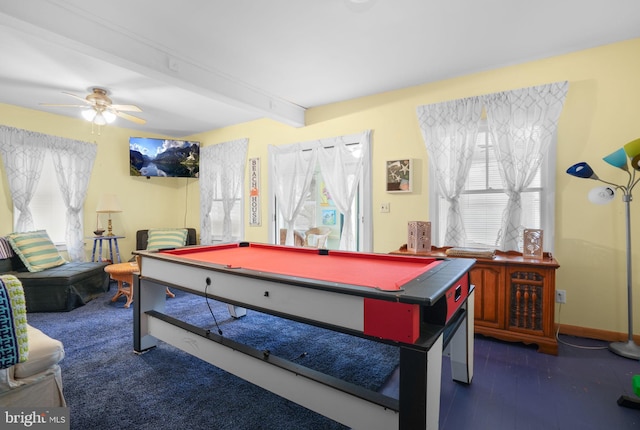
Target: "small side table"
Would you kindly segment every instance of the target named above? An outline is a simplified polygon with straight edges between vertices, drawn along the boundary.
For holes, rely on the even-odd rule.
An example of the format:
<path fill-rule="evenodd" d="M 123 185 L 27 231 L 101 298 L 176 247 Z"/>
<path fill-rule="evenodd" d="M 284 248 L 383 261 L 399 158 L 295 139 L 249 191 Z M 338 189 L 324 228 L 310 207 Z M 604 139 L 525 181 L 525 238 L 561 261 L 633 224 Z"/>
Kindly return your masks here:
<path fill-rule="evenodd" d="M 133 289 L 132 285 L 133 281 L 133 274 L 138 272 L 138 265 L 134 262 L 126 262 L 124 263 L 112 264 L 105 267 L 105 272 L 109 273 L 111 279 L 117 281 L 118 287 L 116 294 L 112 297 L 111 301 L 114 302 L 121 296 L 125 296 L 127 300 L 124 306 L 125 308 L 129 307 L 133 300 Z M 126 288 L 124 283 L 128 284 Z"/>
<path fill-rule="evenodd" d="M 103 241 L 107 241 L 108 243 L 110 261 L 113 263 L 121 263 L 121 261 L 118 244 L 118 239 L 124 238 L 124 236 L 110 236 L 106 235 L 104 236 L 98 236 L 90 237 L 94 242 L 92 252 L 92 262 L 98 261 L 102 261 L 103 247 Z M 99 249 L 98 258 L 96 261 L 96 252 L 97 244 Z M 115 247 L 116 254 L 116 259 L 114 259 L 113 248 Z"/>
<path fill-rule="evenodd" d="M 124 306 L 125 308 L 129 308 L 133 300 L 133 274 L 139 273 L 138 263 L 134 262 L 126 262 L 122 263 L 112 264 L 105 267 L 105 272 L 109 273 L 111 279 L 117 281 L 118 287 L 116 294 L 112 297 L 111 301 L 114 302 L 121 296 L 125 296 L 127 300 Z M 176 296 L 167 288 L 166 291 L 166 295 L 172 298 Z M 128 285 L 125 287 L 125 283 Z"/>

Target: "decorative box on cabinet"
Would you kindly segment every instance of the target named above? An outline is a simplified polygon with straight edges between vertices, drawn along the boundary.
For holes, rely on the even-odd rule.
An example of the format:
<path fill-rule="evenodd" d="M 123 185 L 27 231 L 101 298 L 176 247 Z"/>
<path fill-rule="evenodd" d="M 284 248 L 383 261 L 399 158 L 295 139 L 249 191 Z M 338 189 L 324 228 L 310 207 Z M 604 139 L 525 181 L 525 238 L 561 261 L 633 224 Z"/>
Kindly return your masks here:
<path fill-rule="evenodd" d="M 560 264 L 548 253 L 544 253 L 542 259 L 526 258 L 521 253 L 513 251 L 506 252 L 496 251 L 494 258 L 475 258 L 476 263 L 470 272 L 471 283 L 475 285 L 475 332 L 484 335 L 507 341 L 514 341 L 538 345 L 539 352 L 557 355 L 558 347 L 555 335 L 555 272 Z M 446 255 L 447 247 L 432 247 L 430 252 L 413 253 L 404 246 L 391 254 L 455 258 Z"/>

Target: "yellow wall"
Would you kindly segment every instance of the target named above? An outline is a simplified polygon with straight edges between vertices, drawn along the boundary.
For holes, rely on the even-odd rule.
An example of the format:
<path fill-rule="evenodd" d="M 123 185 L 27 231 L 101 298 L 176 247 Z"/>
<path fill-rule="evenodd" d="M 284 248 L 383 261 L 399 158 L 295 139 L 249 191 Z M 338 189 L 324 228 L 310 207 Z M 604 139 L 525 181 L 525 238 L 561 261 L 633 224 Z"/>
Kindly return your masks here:
<path fill-rule="evenodd" d="M 618 182 L 625 180 L 624 173 L 604 163 L 601 158 L 640 136 L 640 55 L 640 38 L 624 42 L 538 61 L 527 63 L 311 109 L 306 113 L 307 126 L 295 129 L 266 119 L 204 133 L 193 137 L 208 145 L 240 138 L 249 138 L 249 157 L 260 157 L 262 161 L 262 227 L 246 227 L 246 240 L 267 242 L 269 235 L 267 217 L 267 144 L 277 145 L 372 130 L 374 252 L 389 252 L 405 242 L 407 220 L 428 220 L 428 164 L 415 113 L 418 105 L 564 80 L 570 81 L 569 91 L 558 129 L 555 255 L 560 263 L 556 287 L 567 291 L 567 302 L 559 316 L 559 323 L 599 330 L 627 333 L 626 311 L 624 218 L 623 205 L 619 199 L 609 206 L 591 206 L 585 194 L 598 183 L 570 177 L 563 172 L 576 161 L 588 161 L 601 177 Z M 125 211 L 115 216 L 116 229 L 122 229 L 128 236 L 123 247 L 126 253 L 133 249 L 132 235 L 139 228 L 174 225 L 199 226 L 198 184 L 195 180 L 130 178 L 128 174 L 128 136 L 139 133 L 113 127 L 105 128 L 101 136 L 91 135 L 89 126 L 81 121 L 0 105 L 0 123 L 7 125 L 96 142 L 99 146 L 98 158 L 85 209 L 86 234 L 89 234 L 95 221 L 93 210 L 101 193 L 109 190 L 118 191 Z M 384 164 L 387 159 L 414 158 L 416 188 L 412 194 L 387 194 L 384 190 Z M 11 206 L 3 170 L 0 194 L 0 235 L 10 231 Z M 376 210 L 382 202 L 390 202 L 391 212 L 383 215 Z M 633 232 L 637 261 L 640 225 Z M 634 283 L 635 297 L 640 297 L 639 273 Z M 636 300 L 635 314 L 640 315 L 640 300 Z M 640 333 L 640 320 L 636 318 L 635 331 Z"/>

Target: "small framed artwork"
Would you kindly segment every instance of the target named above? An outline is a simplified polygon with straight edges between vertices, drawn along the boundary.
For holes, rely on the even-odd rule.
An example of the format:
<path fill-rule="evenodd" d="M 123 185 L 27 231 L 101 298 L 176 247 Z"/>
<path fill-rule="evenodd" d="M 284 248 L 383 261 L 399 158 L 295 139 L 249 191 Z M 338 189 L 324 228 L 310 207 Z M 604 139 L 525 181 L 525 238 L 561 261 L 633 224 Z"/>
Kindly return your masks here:
<path fill-rule="evenodd" d="M 411 159 L 402 159 L 398 160 L 386 161 L 386 192 L 411 192 L 413 188 L 413 163 Z"/>
<path fill-rule="evenodd" d="M 543 259 L 543 231 L 539 229 L 524 229 L 523 236 L 523 256 L 528 258 L 532 258 Z"/>
<path fill-rule="evenodd" d="M 325 225 L 336 225 L 336 210 L 334 209 L 323 209 L 322 212 L 322 224 Z"/>

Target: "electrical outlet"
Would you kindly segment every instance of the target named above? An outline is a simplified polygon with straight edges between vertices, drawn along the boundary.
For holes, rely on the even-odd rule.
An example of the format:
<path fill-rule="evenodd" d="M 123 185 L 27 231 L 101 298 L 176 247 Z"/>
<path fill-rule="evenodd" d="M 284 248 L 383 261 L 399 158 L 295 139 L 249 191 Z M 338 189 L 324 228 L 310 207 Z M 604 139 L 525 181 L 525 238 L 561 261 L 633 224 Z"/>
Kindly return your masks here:
<path fill-rule="evenodd" d="M 383 213 L 389 213 L 390 211 L 390 203 L 381 203 L 380 208 L 380 212 Z"/>
<path fill-rule="evenodd" d="M 556 293 L 556 295 L 555 299 L 556 303 L 565 304 L 566 302 L 566 290 L 556 290 L 555 295 Z"/>

